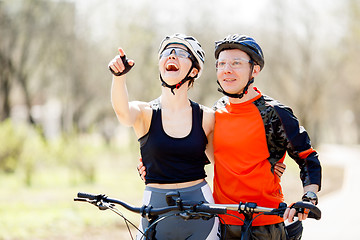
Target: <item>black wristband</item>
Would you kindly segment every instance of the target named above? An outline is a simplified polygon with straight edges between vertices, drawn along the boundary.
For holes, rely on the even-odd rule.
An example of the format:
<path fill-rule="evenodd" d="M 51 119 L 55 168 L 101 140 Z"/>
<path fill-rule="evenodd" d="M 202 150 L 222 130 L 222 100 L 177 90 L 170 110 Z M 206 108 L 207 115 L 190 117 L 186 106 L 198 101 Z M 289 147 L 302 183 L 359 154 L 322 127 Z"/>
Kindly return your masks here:
<path fill-rule="evenodd" d="M 313 191 L 309 191 L 305 193 L 302 197 L 302 201 L 306 201 L 308 202 L 315 201 L 315 205 L 319 204 L 318 203 L 318 198 L 316 194 L 317 193 L 311 192 Z"/>
<path fill-rule="evenodd" d="M 111 68 L 110 66 L 109 69 L 113 75 L 118 76 L 124 75 L 125 74 L 131 70 L 131 69 L 134 65 L 134 63 L 131 67 L 130 64 L 129 65 L 128 60 L 125 55 L 120 57 L 124 65 L 125 69 L 121 72 L 119 72 L 115 73 Z"/>

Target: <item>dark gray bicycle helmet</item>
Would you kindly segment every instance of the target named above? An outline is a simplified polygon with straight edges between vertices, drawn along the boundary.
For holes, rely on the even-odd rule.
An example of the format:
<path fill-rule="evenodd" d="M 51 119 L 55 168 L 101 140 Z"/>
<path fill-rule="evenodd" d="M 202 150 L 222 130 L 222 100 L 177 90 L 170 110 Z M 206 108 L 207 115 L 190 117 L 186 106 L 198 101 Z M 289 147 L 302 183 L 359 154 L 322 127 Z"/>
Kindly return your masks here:
<path fill-rule="evenodd" d="M 249 36 L 236 34 L 231 34 L 233 35 L 229 35 L 222 40 L 218 41 L 215 42 L 215 58 L 218 59 L 220 52 L 227 49 L 239 49 L 247 53 L 254 62 L 259 65 L 261 70 L 263 68 L 265 63 L 264 60 L 264 56 L 262 50 L 255 40 Z"/>
<path fill-rule="evenodd" d="M 195 80 L 200 77 L 201 74 L 203 69 L 205 58 L 205 53 L 201 46 L 201 45 L 194 37 L 185 35 L 183 34 L 177 33 L 175 34 L 170 36 L 166 36 L 161 42 L 158 54 L 159 54 L 159 59 L 161 54 L 168 45 L 173 44 L 181 44 L 187 47 L 191 54 L 195 59 L 193 61 L 196 61 L 198 64 L 198 68 L 199 72 L 198 73 L 194 78 L 190 77 L 189 76 L 190 73 L 193 67 L 196 67 L 195 66 L 194 62 L 192 62 L 192 66 L 189 71 L 186 77 L 181 81 L 177 84 L 173 85 L 168 85 L 162 78 L 160 74 L 160 79 L 162 82 L 163 86 L 170 88 L 173 94 L 175 94 L 173 90 L 178 88 L 187 81 L 191 79 Z"/>
<path fill-rule="evenodd" d="M 219 86 L 218 91 L 229 97 L 241 99 L 248 91 L 250 84 L 254 83 L 254 79 L 251 75 L 255 64 L 259 65 L 261 71 L 265 64 L 262 50 L 255 40 L 249 36 L 237 34 L 229 35 L 222 40 L 215 42 L 215 59 L 218 59 L 220 52 L 227 49 L 239 49 L 245 52 L 250 56 L 251 60 L 251 69 L 249 79 L 246 85 L 241 93 L 236 93 L 234 94 L 226 92 L 222 87 L 218 80 L 217 81 Z"/>

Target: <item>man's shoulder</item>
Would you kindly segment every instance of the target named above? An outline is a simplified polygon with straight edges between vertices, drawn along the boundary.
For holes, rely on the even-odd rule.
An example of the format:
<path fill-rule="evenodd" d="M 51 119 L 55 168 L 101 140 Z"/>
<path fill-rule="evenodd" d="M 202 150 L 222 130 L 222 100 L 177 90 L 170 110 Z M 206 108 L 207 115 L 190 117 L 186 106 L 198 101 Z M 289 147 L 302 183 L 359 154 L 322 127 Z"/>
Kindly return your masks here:
<path fill-rule="evenodd" d="M 227 104 L 229 104 L 229 98 L 225 96 L 216 101 L 212 108 L 215 111 L 217 111 L 221 109 L 226 107 Z"/>
<path fill-rule="evenodd" d="M 269 107 L 282 106 L 283 104 L 279 101 L 271 97 L 266 95 L 262 95 L 261 98 L 259 98 L 257 102 L 260 104 L 263 104 L 269 106 Z"/>
<path fill-rule="evenodd" d="M 257 100 L 256 100 L 254 104 L 256 105 L 265 124 L 270 124 L 274 126 L 276 125 L 277 126 L 293 124 L 297 122 L 297 119 L 293 112 L 291 108 L 283 104 L 279 101 L 275 99 L 265 95 L 261 95 L 263 96 Z"/>
<path fill-rule="evenodd" d="M 259 106 L 264 106 L 265 108 L 269 108 L 274 110 L 277 112 L 288 112 L 292 114 L 293 113 L 292 109 L 288 106 L 280 102 L 280 101 L 266 95 L 262 95 L 262 97 L 261 98 L 257 100 L 255 104 Z"/>

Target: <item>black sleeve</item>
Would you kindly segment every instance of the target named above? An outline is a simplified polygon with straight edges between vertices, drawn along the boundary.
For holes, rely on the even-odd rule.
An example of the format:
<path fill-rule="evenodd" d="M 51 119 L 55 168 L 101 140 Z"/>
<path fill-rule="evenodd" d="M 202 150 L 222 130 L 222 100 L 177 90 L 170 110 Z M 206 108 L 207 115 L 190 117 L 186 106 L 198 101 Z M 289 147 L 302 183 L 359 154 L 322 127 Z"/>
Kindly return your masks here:
<path fill-rule="evenodd" d="M 295 116 L 290 108 L 282 105 L 277 105 L 275 109 L 279 118 L 282 130 L 278 129 L 277 134 L 283 139 L 285 147 L 290 157 L 294 159 L 299 166 L 300 170 L 300 177 L 304 186 L 312 184 L 318 185 L 320 191 L 321 185 L 321 165 L 319 159 L 318 153 L 312 149 L 311 142 L 308 134 L 304 128 L 300 126 L 298 120 Z"/>

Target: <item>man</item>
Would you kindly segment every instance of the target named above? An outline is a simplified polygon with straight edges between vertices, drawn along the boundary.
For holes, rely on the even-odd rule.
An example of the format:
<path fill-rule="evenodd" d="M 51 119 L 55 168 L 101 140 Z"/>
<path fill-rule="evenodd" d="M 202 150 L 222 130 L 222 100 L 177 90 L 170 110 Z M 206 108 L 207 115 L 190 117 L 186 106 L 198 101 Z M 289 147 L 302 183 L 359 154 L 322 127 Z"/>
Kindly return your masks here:
<path fill-rule="evenodd" d="M 320 190 L 321 182 L 321 168 L 317 152 L 312 149 L 309 137 L 305 129 L 300 126 L 297 119 L 290 108 L 283 105 L 277 101 L 264 95 L 254 87 L 254 79 L 261 71 L 264 66 L 264 58 L 262 50 L 253 38 L 243 35 L 233 34 L 215 43 L 215 53 L 217 77 L 221 92 L 227 96 L 219 100 L 216 105 L 214 136 L 213 142 L 215 163 L 213 195 L 216 203 L 225 204 L 244 202 L 254 202 L 261 206 L 272 207 L 278 207 L 279 203 L 283 201 L 283 196 L 280 184 L 280 178 L 276 177 L 274 173 L 275 164 L 284 160 L 286 152 L 294 159 L 301 169 L 300 174 L 304 190 L 304 195 L 301 199 L 317 203 L 316 193 Z M 267 215 L 256 217 L 253 222 L 252 234 L 257 239 L 287 239 L 283 221 L 287 220 L 292 223 L 295 213 L 295 209 L 287 209 L 283 218 Z M 237 218 L 229 216 L 222 216 L 226 224 L 221 225 L 224 239 L 239 239 L 242 229 L 243 222 Z M 307 214 L 298 214 L 299 221 L 307 219 Z M 301 239 L 301 230 L 300 235 L 291 239 Z M 245 218 L 240 214 L 235 212 L 241 218 Z"/>

